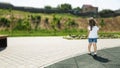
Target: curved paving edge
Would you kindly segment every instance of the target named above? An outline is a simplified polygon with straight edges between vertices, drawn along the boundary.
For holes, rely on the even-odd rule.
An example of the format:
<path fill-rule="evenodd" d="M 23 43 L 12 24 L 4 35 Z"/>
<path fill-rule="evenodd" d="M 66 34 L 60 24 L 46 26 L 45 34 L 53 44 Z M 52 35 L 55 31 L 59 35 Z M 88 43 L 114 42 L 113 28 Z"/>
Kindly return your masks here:
<path fill-rule="evenodd" d="M 85 54 L 69 58 L 65 60 L 61 61 L 49 66 L 45 67 L 46 68 L 120 68 L 120 56 L 119 58 L 120 54 L 120 50 L 119 52 L 120 48 L 120 45 L 119 47 L 110 48 L 104 49 L 98 51 L 98 55 L 97 56 Z"/>

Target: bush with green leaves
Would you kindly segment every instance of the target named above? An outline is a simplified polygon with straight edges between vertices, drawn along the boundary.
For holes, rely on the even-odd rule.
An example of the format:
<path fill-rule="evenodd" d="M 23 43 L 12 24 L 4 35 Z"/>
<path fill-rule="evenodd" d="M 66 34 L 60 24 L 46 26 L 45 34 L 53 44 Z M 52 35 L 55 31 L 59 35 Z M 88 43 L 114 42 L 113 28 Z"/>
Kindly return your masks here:
<path fill-rule="evenodd" d="M 78 26 L 78 22 L 77 24 L 74 20 L 70 19 L 66 22 L 66 27 L 69 28 L 77 28 Z"/>
<path fill-rule="evenodd" d="M 26 20 L 20 19 L 17 21 L 17 24 L 14 29 L 17 30 L 30 30 L 31 29 L 30 22 Z"/>
<path fill-rule="evenodd" d="M 53 16 L 53 22 L 52 20 L 51 25 L 52 29 L 56 30 L 61 28 L 61 23 L 60 22 L 61 18 L 57 18 L 56 16 Z"/>
<path fill-rule="evenodd" d="M 30 19 L 33 24 L 35 24 L 35 30 L 37 30 L 39 25 L 41 21 L 41 16 L 39 15 L 31 15 Z"/>
<path fill-rule="evenodd" d="M 44 22 L 46 23 L 44 24 L 49 24 L 49 18 L 46 17 Z"/>
<path fill-rule="evenodd" d="M 120 38 L 120 34 L 118 33 L 119 34 L 115 33 L 101 33 L 100 35 L 99 33 L 99 38 L 103 39 L 107 39 L 112 38 L 110 39 L 116 38 Z"/>
<path fill-rule="evenodd" d="M 100 26 L 103 27 L 105 26 L 105 23 L 103 19 L 102 19 L 100 23 Z"/>
<path fill-rule="evenodd" d="M 9 27 L 10 27 L 10 20 L 6 18 L 2 17 L 1 19 L 0 17 L 0 26 Z"/>

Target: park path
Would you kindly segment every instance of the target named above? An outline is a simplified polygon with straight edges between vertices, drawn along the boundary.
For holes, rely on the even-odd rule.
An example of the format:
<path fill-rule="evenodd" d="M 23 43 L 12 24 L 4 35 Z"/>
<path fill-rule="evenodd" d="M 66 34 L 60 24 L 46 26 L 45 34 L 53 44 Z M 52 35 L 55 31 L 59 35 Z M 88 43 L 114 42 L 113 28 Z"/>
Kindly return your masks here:
<path fill-rule="evenodd" d="M 0 68 L 43 68 L 50 65 L 55 63 L 66 59 L 72 57 L 80 55 L 87 53 L 87 46 L 88 42 L 87 39 L 81 40 L 68 40 L 64 39 L 61 37 L 8 37 L 8 44 L 7 48 L 1 51 L 0 52 Z M 102 49 L 115 47 L 120 46 L 120 39 L 99 39 L 98 42 L 98 50 Z"/>

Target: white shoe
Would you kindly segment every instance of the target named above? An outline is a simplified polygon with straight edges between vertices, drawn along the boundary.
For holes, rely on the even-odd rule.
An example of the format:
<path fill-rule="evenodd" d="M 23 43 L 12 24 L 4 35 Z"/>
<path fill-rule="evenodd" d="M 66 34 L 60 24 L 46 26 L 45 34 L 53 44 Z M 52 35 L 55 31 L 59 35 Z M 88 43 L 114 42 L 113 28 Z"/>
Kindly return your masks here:
<path fill-rule="evenodd" d="M 97 54 L 95 51 L 94 54 Z"/>
<path fill-rule="evenodd" d="M 94 56 L 98 55 L 96 54 L 98 53 L 94 52 Z"/>
<path fill-rule="evenodd" d="M 89 51 L 88 55 L 92 55 L 91 51 L 90 53 Z"/>

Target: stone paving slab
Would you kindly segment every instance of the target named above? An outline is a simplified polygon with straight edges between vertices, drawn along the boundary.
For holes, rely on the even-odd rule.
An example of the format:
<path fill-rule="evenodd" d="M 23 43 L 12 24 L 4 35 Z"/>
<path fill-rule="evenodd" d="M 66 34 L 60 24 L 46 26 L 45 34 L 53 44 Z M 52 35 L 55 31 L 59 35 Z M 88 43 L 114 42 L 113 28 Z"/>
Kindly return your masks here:
<path fill-rule="evenodd" d="M 42 68 L 46 67 L 55 63 L 66 59 L 69 58 L 80 55 L 87 53 L 87 47 L 88 43 L 87 39 L 83 40 L 68 40 L 64 39 L 61 37 L 8 37 L 8 44 L 7 48 L 1 51 L 0 52 L 0 68 Z M 98 48 L 99 50 L 102 49 L 115 47 L 120 46 L 120 39 L 99 39 L 98 42 Z"/>

